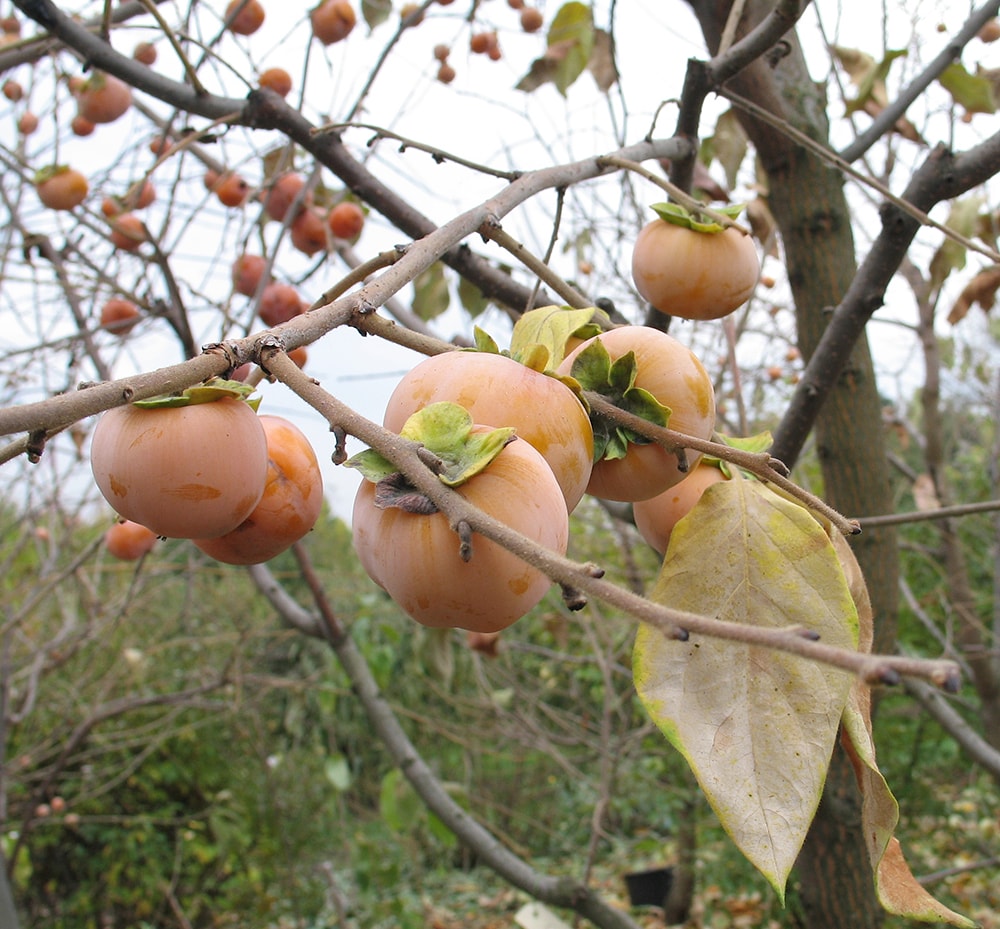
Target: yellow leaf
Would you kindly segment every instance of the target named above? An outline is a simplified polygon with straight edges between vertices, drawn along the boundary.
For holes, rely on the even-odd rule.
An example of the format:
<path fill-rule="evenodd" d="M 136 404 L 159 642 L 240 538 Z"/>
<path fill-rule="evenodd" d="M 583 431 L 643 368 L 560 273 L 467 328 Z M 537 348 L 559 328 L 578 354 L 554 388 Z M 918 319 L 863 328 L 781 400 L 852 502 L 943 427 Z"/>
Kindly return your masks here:
<path fill-rule="evenodd" d="M 852 679 L 847 673 L 775 650 L 733 641 L 693 638 L 685 643 L 669 639 L 652 627 L 640 626 L 633 655 L 636 689 L 652 719 L 688 761 L 716 814 L 737 846 L 783 896 L 786 882 L 818 805 Z M 710 487 L 692 511 L 673 530 L 664 565 L 651 596 L 659 604 L 752 626 L 774 628 L 801 626 L 817 632 L 827 644 L 855 649 L 859 622 L 848 585 L 828 535 L 806 510 L 755 481 L 736 478 Z"/>

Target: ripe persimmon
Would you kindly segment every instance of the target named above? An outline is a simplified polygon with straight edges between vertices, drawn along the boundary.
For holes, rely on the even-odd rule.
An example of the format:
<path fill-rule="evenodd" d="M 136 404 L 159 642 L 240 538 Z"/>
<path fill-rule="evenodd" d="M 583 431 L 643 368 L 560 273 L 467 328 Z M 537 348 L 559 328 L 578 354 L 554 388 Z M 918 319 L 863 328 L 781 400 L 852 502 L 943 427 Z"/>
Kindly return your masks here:
<path fill-rule="evenodd" d="M 639 326 L 623 326 L 598 335 L 575 348 L 557 368 L 557 373 L 579 379 L 585 388 L 601 393 L 601 386 L 586 383 L 591 372 L 584 358 L 577 367 L 577 359 L 591 348 L 590 360 L 597 361 L 598 342 L 612 363 L 634 359 L 634 380 L 631 385 L 670 411 L 668 429 L 704 439 L 711 438 L 715 421 L 715 398 L 711 379 L 698 358 L 679 341 L 657 329 Z M 587 492 L 599 498 L 620 501 L 642 500 L 657 495 L 682 480 L 687 472 L 681 470 L 676 455 L 656 443 L 629 440 L 625 449 L 609 444 L 615 456 L 595 461 Z M 687 451 L 688 468 L 693 467 L 701 455 Z M 612 394 L 620 392 L 619 379 L 612 378 Z M 606 421 L 595 415 L 598 426 L 607 431 Z M 607 398 L 617 403 L 620 398 L 612 395 Z"/>
<path fill-rule="evenodd" d="M 111 223 L 110 241 L 118 248 L 125 251 L 136 251 L 147 239 L 145 227 L 140 217 L 131 212 L 121 214 L 114 218 Z"/>
<path fill-rule="evenodd" d="M 259 419 L 267 440 L 268 465 L 263 494 L 258 504 L 242 523 L 226 534 L 214 538 L 195 540 L 195 545 L 213 558 L 224 563 L 242 565 L 262 563 L 275 557 L 307 534 L 314 526 L 322 508 L 323 496 L 323 481 L 318 459 L 304 433 L 288 420 L 274 415 L 260 415 Z"/>
<path fill-rule="evenodd" d="M 234 290 L 242 295 L 251 297 L 256 293 L 268 261 L 263 256 L 245 253 L 237 258 L 233 263 L 231 269 L 231 274 Z"/>
<path fill-rule="evenodd" d="M 347 37 L 353 29 L 356 23 L 356 13 L 348 0 L 323 0 L 310 11 L 310 20 L 314 36 L 324 45 L 329 45 L 341 41 Z"/>
<path fill-rule="evenodd" d="M 156 533 L 141 524 L 128 520 L 115 522 L 105 533 L 104 541 L 107 551 L 115 558 L 126 561 L 137 561 L 152 550 L 156 543 L 157 537 Z"/>
<path fill-rule="evenodd" d="M 265 324 L 270 327 L 277 326 L 301 314 L 305 309 L 305 304 L 295 287 L 289 284 L 280 282 L 270 282 L 263 290 L 258 308 L 258 315 Z"/>
<path fill-rule="evenodd" d="M 239 174 L 232 172 L 227 172 L 220 177 L 212 187 L 212 190 L 222 204 L 228 207 L 239 207 L 245 203 L 250 191 L 249 185 Z"/>
<path fill-rule="evenodd" d="M 100 315 L 101 328 L 120 336 L 125 336 L 140 320 L 140 313 L 136 304 L 129 300 L 115 297 L 108 300 L 102 307 Z"/>
<path fill-rule="evenodd" d="M 267 444 L 264 431 L 252 406 L 233 395 L 212 401 L 158 408 L 130 404 L 110 409 L 99 418 L 91 439 L 91 465 L 96 482 L 108 503 L 123 517 L 143 525 L 162 537 L 209 538 L 231 531 L 249 515 L 262 497 L 267 471 Z"/>
<path fill-rule="evenodd" d="M 261 27 L 265 19 L 265 9 L 259 0 L 230 0 L 226 8 L 225 17 L 228 29 L 236 35 L 252 35 Z"/>
<path fill-rule="evenodd" d="M 361 207 L 353 201 L 342 201 L 331 208 L 327 216 L 327 223 L 331 233 L 338 238 L 348 240 L 353 239 L 361 233 L 365 223 L 365 214 Z"/>
<path fill-rule="evenodd" d="M 261 87 L 265 87 L 272 90 L 282 97 L 286 97 L 293 87 L 291 75 L 285 69 L 278 67 L 273 67 L 267 69 L 260 74 L 258 82 Z"/>
<path fill-rule="evenodd" d="M 666 551 L 673 528 L 694 506 L 708 487 L 727 479 L 725 475 L 717 465 L 702 461 L 681 481 L 659 495 L 633 503 L 633 513 L 636 527 L 645 541 L 662 556 Z"/>
<path fill-rule="evenodd" d="M 265 211 L 270 218 L 279 222 L 283 222 L 294 201 L 298 198 L 305 185 L 305 179 L 302 175 L 295 172 L 288 172 L 281 175 L 272 182 L 264 197 L 263 206 Z M 304 196 L 300 201 L 299 208 L 303 208 L 307 204 Z"/>
<path fill-rule="evenodd" d="M 78 170 L 65 166 L 56 165 L 39 171 L 35 179 L 36 191 L 40 201 L 48 208 L 56 210 L 70 210 L 82 203 L 89 191 L 89 184 L 85 176 Z"/>
<path fill-rule="evenodd" d="M 94 124 L 104 124 L 116 121 L 132 106 L 132 92 L 128 84 L 111 74 L 97 70 L 83 84 L 77 96 L 79 114 Z"/>
<path fill-rule="evenodd" d="M 410 370 L 399 382 L 388 400 L 383 422 L 387 429 L 398 432 L 412 413 L 435 402 L 449 400 L 467 409 L 476 423 L 493 427 L 513 426 L 517 435 L 540 453 L 553 471 L 564 497 L 567 508 L 571 512 L 581 499 L 590 479 L 593 460 L 593 433 L 587 413 L 575 395 L 557 379 L 533 370 L 505 356 L 481 352 L 455 351 L 429 357 Z"/>
<path fill-rule="evenodd" d="M 735 227 L 714 226 L 714 231 L 702 231 L 698 228 L 659 218 L 646 225 L 637 236 L 632 253 L 632 275 L 637 290 L 655 309 L 670 315 L 693 320 L 713 320 L 727 315 L 749 299 L 756 285 L 760 269 L 756 248 L 751 237 Z"/>
<path fill-rule="evenodd" d="M 480 632 L 495 632 L 508 627 L 539 602 L 552 583 L 545 575 L 493 541 L 474 534 L 471 539 L 471 557 L 463 561 L 457 536 L 444 513 L 413 513 L 397 507 L 380 507 L 375 504 L 376 485 L 364 479 L 355 498 L 352 527 L 355 548 L 366 571 L 410 617 L 427 626 L 460 628 Z M 568 516 L 558 483 L 542 456 L 527 441 L 516 440 L 505 446 L 488 466 L 454 490 L 484 512 L 550 550 L 564 554 L 568 540 Z"/>
<path fill-rule="evenodd" d="M 327 234 L 325 216 L 316 207 L 308 207 L 298 213 L 289 228 L 291 242 L 294 248 L 309 256 L 325 250 L 327 245 Z"/>

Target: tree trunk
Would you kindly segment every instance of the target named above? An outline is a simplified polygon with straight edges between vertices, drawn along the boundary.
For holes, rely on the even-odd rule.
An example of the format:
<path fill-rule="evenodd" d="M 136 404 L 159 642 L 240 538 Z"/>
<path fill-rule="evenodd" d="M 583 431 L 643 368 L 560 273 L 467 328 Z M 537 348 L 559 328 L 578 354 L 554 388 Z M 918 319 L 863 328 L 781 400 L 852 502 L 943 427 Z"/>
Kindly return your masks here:
<path fill-rule="evenodd" d="M 770 190 L 768 202 L 780 230 L 797 319 L 799 347 L 805 359 L 811 356 L 827 323 L 828 310 L 838 304 L 856 272 L 851 218 L 839 174 L 765 122 L 738 113 L 768 175 Z M 837 746 L 823 799 L 797 864 L 798 892 L 809 929 L 873 929 L 881 924 L 883 914 L 874 893 L 873 879 L 860 828 L 860 799 L 849 764 Z M 824 403 L 815 426 L 816 446 L 823 477 L 825 499 L 844 514 L 857 516 L 891 512 L 892 503 L 879 397 L 868 344 L 863 338 L 855 347 L 849 365 Z M 795 33 L 789 33 L 782 57 L 769 63 L 757 62 L 732 79 L 726 87 L 782 119 L 817 142 L 828 143 L 826 99 L 810 77 Z M 875 648 L 882 652 L 894 648 L 898 589 L 896 537 L 890 529 L 865 534 L 851 542 L 870 589 L 875 619 Z M 729 0 L 691 0 L 710 49 L 717 49 L 729 9 Z M 762 15 L 761 4 L 751 0 L 737 36 Z"/>

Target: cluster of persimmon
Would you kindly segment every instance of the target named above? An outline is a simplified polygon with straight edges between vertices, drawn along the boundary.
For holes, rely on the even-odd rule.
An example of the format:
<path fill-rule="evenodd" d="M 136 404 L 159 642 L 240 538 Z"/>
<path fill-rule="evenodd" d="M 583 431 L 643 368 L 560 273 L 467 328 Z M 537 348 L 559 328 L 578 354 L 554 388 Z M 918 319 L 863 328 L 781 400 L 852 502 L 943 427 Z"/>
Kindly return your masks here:
<path fill-rule="evenodd" d="M 219 562 L 241 565 L 260 563 L 279 555 L 312 529 L 322 508 L 323 486 L 318 460 L 307 438 L 295 425 L 280 416 L 258 415 L 250 387 L 238 382 L 214 380 L 178 394 L 119 406 L 100 416 L 91 441 L 91 469 L 101 493 L 123 520 L 109 529 L 105 539 L 109 552 L 119 558 L 138 559 L 151 549 L 157 537 L 192 539 L 197 547 Z"/>
<path fill-rule="evenodd" d="M 453 351 L 427 358 L 405 375 L 391 395 L 382 421 L 386 428 L 420 444 L 443 465 L 438 477 L 484 513 L 552 552 L 565 555 L 569 537 L 569 516 L 586 493 L 609 500 L 630 501 L 654 497 L 686 476 L 676 453 L 590 411 L 587 395 L 601 394 L 621 409 L 687 434 L 709 438 L 715 426 L 715 402 L 711 379 L 695 355 L 675 338 L 655 329 L 632 325 L 605 331 L 595 322 L 601 311 L 548 306 L 525 314 L 515 328 L 509 353 L 502 354 L 484 339 L 476 351 Z M 364 452 L 349 461 L 365 475 L 355 499 L 352 527 L 355 547 L 366 572 L 410 615 L 422 624 L 491 634 L 508 627 L 539 602 L 552 583 L 540 569 L 479 534 L 456 535 L 447 517 L 376 452 Z"/>
<path fill-rule="evenodd" d="M 481 333 L 475 351 L 452 351 L 427 358 L 405 375 L 389 399 L 382 425 L 423 446 L 440 465 L 439 478 L 489 516 L 550 551 L 566 553 L 570 515 L 585 493 L 601 499 L 632 503 L 639 532 L 662 554 L 673 526 L 709 486 L 728 474 L 717 460 L 701 462 L 701 454 L 655 442 L 629 427 L 631 416 L 704 441 L 715 429 L 715 398 L 711 378 L 693 351 L 660 329 L 641 326 L 611 327 L 599 310 L 546 307 L 525 313 L 515 326 L 509 351 L 503 354 Z M 491 540 L 456 529 L 431 500 L 379 454 L 366 451 L 347 462 L 363 473 L 353 512 L 353 542 L 367 573 L 410 615 L 422 624 L 493 634 L 510 625 L 538 603 L 551 584 L 541 570 Z M 657 218 L 641 230 L 634 247 L 632 271 L 637 290 L 660 312 L 690 319 L 716 319 L 734 311 L 751 296 L 760 272 L 756 249 L 750 237 L 732 224 L 703 219 L 671 204 L 656 204 Z M 628 416 L 614 415 L 598 397 Z"/>

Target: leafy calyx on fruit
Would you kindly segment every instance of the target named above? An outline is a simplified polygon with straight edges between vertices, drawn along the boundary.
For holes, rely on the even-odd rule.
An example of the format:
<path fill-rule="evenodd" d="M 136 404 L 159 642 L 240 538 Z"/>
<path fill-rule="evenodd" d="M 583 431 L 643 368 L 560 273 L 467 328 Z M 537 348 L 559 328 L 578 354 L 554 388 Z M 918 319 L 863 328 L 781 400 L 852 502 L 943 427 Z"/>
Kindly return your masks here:
<path fill-rule="evenodd" d="M 419 444 L 434 457 L 437 476 L 448 487 L 458 487 L 486 469 L 507 445 L 516 439 L 514 427 L 497 428 L 486 431 L 475 431 L 471 414 L 463 407 L 448 400 L 428 405 L 408 418 L 400 433 L 401 437 Z M 400 474 L 397 467 L 372 448 L 351 457 L 344 465 L 358 469 L 368 481 L 376 484 L 375 504 L 380 508 L 398 507 L 412 513 L 434 513 L 437 508 Z"/>
<path fill-rule="evenodd" d="M 723 232 L 726 226 L 710 218 L 702 219 L 697 217 L 708 215 L 699 212 L 695 214 L 679 204 L 667 202 L 660 202 L 650 205 L 659 218 L 669 223 L 701 233 L 714 234 Z M 713 212 L 721 214 L 734 221 L 739 217 L 746 204 L 734 204 L 713 208 Z"/>
<path fill-rule="evenodd" d="M 70 169 L 69 165 L 59 164 L 53 164 L 42 168 L 37 171 L 34 176 L 34 185 L 39 186 L 57 176 L 67 173 Z"/>
<path fill-rule="evenodd" d="M 648 391 L 635 385 L 638 368 L 635 353 L 630 351 L 613 361 L 599 337 L 585 347 L 573 361 L 571 375 L 583 391 L 592 391 L 600 394 L 620 409 L 662 427 L 667 426 L 671 413 L 670 408 L 663 405 Z M 599 416 L 590 415 L 594 433 L 594 461 L 619 459 L 625 457 L 629 444 L 649 444 L 649 439 Z"/>
<path fill-rule="evenodd" d="M 203 383 L 173 394 L 162 395 L 134 402 L 132 405 L 147 409 L 176 408 L 217 401 L 227 397 L 244 401 L 256 411 L 259 406 L 261 397 L 250 397 L 256 388 L 238 381 L 212 378 Z"/>

